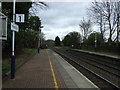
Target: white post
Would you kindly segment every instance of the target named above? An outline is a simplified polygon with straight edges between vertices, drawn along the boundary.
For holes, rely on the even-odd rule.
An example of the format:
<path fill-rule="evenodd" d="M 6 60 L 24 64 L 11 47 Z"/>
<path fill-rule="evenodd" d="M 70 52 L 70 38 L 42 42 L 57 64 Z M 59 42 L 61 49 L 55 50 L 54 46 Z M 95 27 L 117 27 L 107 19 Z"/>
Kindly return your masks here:
<path fill-rule="evenodd" d="M 97 46 L 97 41 L 96 32 L 95 35 L 95 49 Z"/>
<path fill-rule="evenodd" d="M 2 40 L 0 40 L 0 89 L 2 90 Z M 0 0 L 0 13 L 2 10 L 2 4 Z M 0 17 L 0 27 L 3 27 L 2 26 L 2 19 Z M 1 33 L 2 29 L 3 28 L 0 28 L 0 37 L 2 37 Z"/>
<path fill-rule="evenodd" d="M 15 33 L 16 32 L 12 31 L 12 53 L 13 57 L 15 54 L 14 53 L 14 49 L 15 37 Z"/>
<path fill-rule="evenodd" d="M 94 40 L 95 44 L 95 52 L 97 49 L 97 32 L 95 31 L 94 30 L 95 34 L 95 42 Z"/>
<path fill-rule="evenodd" d="M 14 55 L 14 49 L 15 37 L 15 32 L 13 30 L 12 35 L 12 55 Z M 15 0 L 13 2 L 13 23 L 15 23 Z"/>
<path fill-rule="evenodd" d="M 15 77 L 15 55 L 14 50 L 15 38 L 15 31 L 12 31 L 12 52 L 11 65 L 11 79 L 14 79 Z M 13 0 L 13 23 L 15 23 L 15 0 Z"/>

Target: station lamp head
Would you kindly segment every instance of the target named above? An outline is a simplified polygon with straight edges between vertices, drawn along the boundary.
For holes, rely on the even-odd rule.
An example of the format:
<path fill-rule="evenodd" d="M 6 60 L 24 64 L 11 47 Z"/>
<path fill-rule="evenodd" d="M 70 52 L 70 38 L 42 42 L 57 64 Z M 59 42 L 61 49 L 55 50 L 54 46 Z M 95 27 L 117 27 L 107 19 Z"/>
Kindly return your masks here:
<path fill-rule="evenodd" d="M 40 28 L 43 28 L 45 26 L 41 25 Z"/>

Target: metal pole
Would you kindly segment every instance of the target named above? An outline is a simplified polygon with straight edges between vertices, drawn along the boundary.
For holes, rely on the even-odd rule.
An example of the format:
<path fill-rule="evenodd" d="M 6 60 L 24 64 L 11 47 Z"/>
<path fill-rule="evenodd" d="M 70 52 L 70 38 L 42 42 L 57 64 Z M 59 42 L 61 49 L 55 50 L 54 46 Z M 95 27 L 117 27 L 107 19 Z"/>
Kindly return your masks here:
<path fill-rule="evenodd" d="M 40 30 L 40 45 L 42 49 L 42 39 L 41 28 Z"/>
<path fill-rule="evenodd" d="M 38 39 L 38 54 L 40 50 L 40 31 L 41 29 L 39 27 Z"/>
<path fill-rule="evenodd" d="M 1 52 L 0 57 L 0 89 L 2 90 L 2 40 L 0 40 L 0 54 Z M 0 0 L 0 12 L 2 12 L 2 4 Z M 2 27 L 2 20 L 0 15 L 0 27 Z M 0 37 L 2 37 L 2 32 L 1 34 L 2 28 L 0 28 Z"/>
<path fill-rule="evenodd" d="M 96 31 L 95 33 L 95 52 L 97 48 L 97 42 Z"/>
<path fill-rule="evenodd" d="M 15 33 L 16 32 L 12 31 L 12 51 L 11 64 L 11 79 L 14 79 L 15 77 L 15 57 L 14 50 L 15 38 Z M 13 2 L 13 23 L 15 23 L 15 0 Z"/>

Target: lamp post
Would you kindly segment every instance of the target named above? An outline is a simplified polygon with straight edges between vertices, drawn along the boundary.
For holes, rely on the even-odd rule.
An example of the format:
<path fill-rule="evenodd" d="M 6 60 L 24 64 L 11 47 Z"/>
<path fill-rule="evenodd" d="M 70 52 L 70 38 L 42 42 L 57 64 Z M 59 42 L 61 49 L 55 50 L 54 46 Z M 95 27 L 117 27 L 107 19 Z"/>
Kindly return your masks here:
<path fill-rule="evenodd" d="M 15 77 L 15 57 L 14 50 L 15 38 L 15 31 L 12 31 L 12 52 L 11 65 L 11 79 L 14 79 Z M 15 8 L 16 4 L 15 6 L 15 0 L 13 2 L 13 23 L 15 23 Z"/>
<path fill-rule="evenodd" d="M 84 31 L 82 29 L 81 35 L 80 46 L 81 50 L 82 49 L 84 37 Z M 79 26 L 81 27 L 80 23 Z"/>
<path fill-rule="evenodd" d="M 94 39 L 95 45 L 95 50 L 96 52 L 97 44 L 97 33 L 98 32 L 94 31 L 95 35 L 95 41 Z"/>
<path fill-rule="evenodd" d="M 40 50 L 40 48 L 42 45 L 42 41 L 41 32 L 41 28 L 43 28 L 43 26 L 40 26 L 39 29 L 38 38 L 39 36 L 38 40 L 39 38 L 38 43 L 38 54 Z"/>

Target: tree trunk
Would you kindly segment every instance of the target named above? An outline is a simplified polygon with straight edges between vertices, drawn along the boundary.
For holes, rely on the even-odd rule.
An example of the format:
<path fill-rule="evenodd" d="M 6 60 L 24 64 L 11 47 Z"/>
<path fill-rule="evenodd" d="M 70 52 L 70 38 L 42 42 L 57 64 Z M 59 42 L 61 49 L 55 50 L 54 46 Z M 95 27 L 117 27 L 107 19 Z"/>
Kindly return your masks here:
<path fill-rule="evenodd" d="M 119 19 L 119 13 L 117 16 L 117 21 L 118 19 L 117 24 L 117 45 L 118 47 L 119 39 L 119 33 L 120 35 L 119 31 L 120 33 L 119 22 L 120 24 Z"/>
<path fill-rule="evenodd" d="M 111 25 L 110 16 L 109 14 L 108 19 L 109 26 L 110 32 L 109 39 L 108 40 L 109 46 L 111 46 L 112 38 L 112 32 Z"/>

